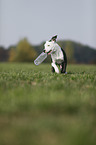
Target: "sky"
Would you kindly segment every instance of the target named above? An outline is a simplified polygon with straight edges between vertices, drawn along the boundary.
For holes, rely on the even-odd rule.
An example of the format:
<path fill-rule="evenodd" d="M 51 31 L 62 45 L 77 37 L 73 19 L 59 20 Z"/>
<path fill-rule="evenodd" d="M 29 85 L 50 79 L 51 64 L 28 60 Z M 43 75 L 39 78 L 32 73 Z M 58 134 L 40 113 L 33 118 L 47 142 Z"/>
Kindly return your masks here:
<path fill-rule="evenodd" d="M 75 41 L 81 43 L 85 45 L 88 45 L 94 48 L 96 48 L 96 0 L 0 0 L 0 47 L 1 45 L 7 48 L 11 45 L 16 45 L 21 39 L 26 38 L 27 38 L 30 43 L 34 45 L 38 45 L 44 41 L 48 40 L 53 36 L 56 34 L 58 35 L 58 40 L 70 40 Z"/>

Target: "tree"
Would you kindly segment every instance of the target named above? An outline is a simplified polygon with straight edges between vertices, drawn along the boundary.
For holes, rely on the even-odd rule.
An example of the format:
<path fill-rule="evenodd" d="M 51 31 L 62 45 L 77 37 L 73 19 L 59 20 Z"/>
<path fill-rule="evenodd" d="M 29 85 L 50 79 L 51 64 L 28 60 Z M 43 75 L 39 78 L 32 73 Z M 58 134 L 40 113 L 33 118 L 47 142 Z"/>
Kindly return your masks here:
<path fill-rule="evenodd" d="M 69 63 L 73 63 L 75 61 L 74 58 L 74 47 L 71 41 L 67 41 L 64 49 L 67 55 L 67 58 Z"/>
<path fill-rule="evenodd" d="M 22 39 L 24 40 L 19 41 L 19 42 L 16 47 L 17 48 L 11 48 L 10 53 L 9 61 L 22 62 L 32 62 L 35 58 L 37 55 L 36 51 L 34 49 L 30 44 L 26 38 Z"/>
<path fill-rule="evenodd" d="M 5 47 L 1 46 L 0 47 L 0 61 L 4 62 L 2 61 L 8 61 L 9 54 L 9 50 L 7 48 L 7 50 L 3 48 Z"/>
<path fill-rule="evenodd" d="M 9 61 L 12 62 L 16 61 L 16 48 L 11 48 L 9 52 Z"/>

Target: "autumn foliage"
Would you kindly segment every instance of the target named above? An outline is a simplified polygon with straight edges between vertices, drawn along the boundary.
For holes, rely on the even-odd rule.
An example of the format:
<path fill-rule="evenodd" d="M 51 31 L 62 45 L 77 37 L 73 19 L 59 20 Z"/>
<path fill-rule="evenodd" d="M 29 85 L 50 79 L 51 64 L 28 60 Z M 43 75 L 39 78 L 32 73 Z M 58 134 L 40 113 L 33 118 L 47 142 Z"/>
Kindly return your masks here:
<path fill-rule="evenodd" d="M 30 62 L 34 60 L 37 55 L 36 51 L 34 49 L 30 44 L 27 39 L 22 39 L 24 40 L 20 40 L 16 47 L 17 48 L 11 48 L 9 54 L 9 61 L 12 62 Z"/>

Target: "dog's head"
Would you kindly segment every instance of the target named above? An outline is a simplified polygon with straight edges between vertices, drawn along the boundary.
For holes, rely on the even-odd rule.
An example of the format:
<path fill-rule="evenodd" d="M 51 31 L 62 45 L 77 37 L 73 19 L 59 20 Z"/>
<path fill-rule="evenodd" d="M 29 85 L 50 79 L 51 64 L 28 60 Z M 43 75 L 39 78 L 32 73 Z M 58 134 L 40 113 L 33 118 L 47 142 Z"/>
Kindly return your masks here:
<path fill-rule="evenodd" d="M 51 53 L 54 46 L 54 43 L 51 41 L 46 41 L 46 43 L 44 45 L 44 52 L 48 54 L 50 54 Z"/>

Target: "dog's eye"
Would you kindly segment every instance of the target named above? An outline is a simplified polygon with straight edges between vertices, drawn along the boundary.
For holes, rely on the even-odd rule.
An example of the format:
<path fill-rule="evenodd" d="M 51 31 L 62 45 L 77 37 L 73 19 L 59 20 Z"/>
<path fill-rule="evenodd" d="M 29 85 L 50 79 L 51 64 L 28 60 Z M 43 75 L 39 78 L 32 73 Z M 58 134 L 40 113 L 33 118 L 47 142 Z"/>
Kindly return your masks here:
<path fill-rule="evenodd" d="M 49 44 L 48 46 L 50 46 Z"/>

